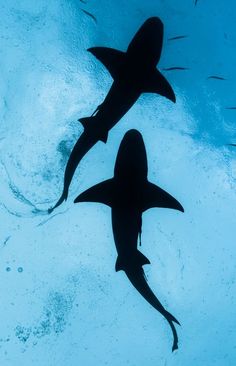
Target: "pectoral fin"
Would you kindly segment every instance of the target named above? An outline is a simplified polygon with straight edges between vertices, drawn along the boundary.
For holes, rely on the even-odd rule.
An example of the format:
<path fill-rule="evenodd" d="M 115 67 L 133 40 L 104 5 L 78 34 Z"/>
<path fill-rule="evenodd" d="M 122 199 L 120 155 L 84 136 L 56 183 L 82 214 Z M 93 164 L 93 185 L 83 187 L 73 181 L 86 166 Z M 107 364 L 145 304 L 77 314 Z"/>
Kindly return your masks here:
<path fill-rule="evenodd" d="M 94 48 L 89 48 L 88 51 L 92 53 L 107 69 L 111 75 L 113 79 L 117 79 L 119 75 L 120 68 L 122 67 L 124 61 L 125 55 L 125 53 L 121 51 L 110 48 L 104 47 L 92 47 Z"/>
<path fill-rule="evenodd" d="M 113 179 L 109 179 L 109 180 L 103 182 L 96 185 L 82 193 L 74 200 L 74 203 L 85 202 L 93 202 L 102 203 L 109 206 L 112 206 L 113 198 Z"/>
<path fill-rule="evenodd" d="M 151 208 L 157 207 L 164 208 L 168 208 L 178 210 L 184 212 L 184 208 L 182 206 L 177 200 L 165 191 L 159 187 L 149 182 L 148 182 L 146 186 L 146 188 L 143 195 L 143 206 L 142 210 L 144 211 Z"/>
<path fill-rule="evenodd" d="M 144 85 L 143 88 L 143 92 L 150 93 L 156 93 L 160 95 L 165 97 L 175 103 L 176 101 L 176 97 L 174 92 L 170 84 L 164 76 L 156 69 L 154 69 L 154 70 L 146 80 Z"/>

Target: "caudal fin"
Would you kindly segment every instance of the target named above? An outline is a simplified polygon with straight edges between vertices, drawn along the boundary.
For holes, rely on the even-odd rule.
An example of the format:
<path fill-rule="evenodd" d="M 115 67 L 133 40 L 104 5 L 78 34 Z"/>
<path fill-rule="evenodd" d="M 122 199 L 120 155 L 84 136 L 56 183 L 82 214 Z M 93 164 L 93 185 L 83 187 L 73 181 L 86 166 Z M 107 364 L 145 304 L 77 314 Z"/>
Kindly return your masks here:
<path fill-rule="evenodd" d="M 169 322 L 171 321 L 167 320 L 169 324 L 172 331 L 173 336 L 173 340 L 172 351 L 173 352 L 178 349 L 178 337 L 177 332 L 173 323 L 174 322 Z"/>
<path fill-rule="evenodd" d="M 171 322 L 174 322 L 177 323 L 180 327 L 181 325 L 177 319 L 170 313 L 166 311 L 165 315 L 166 319 L 167 319 Z"/>
<path fill-rule="evenodd" d="M 173 336 L 173 340 L 172 351 L 178 349 L 178 337 L 177 332 L 173 323 L 174 322 L 178 324 L 180 324 L 174 316 L 165 310 L 165 309 L 150 288 L 145 278 L 144 272 L 142 268 L 138 268 L 140 269 L 136 271 L 133 270 L 129 271 L 125 271 L 127 276 L 132 284 L 136 289 L 150 305 L 151 305 L 164 316 L 171 328 Z"/>
<path fill-rule="evenodd" d="M 63 192 L 61 196 L 57 202 L 52 208 L 48 209 L 48 214 L 50 214 L 65 201 L 67 200 L 67 194 Z"/>

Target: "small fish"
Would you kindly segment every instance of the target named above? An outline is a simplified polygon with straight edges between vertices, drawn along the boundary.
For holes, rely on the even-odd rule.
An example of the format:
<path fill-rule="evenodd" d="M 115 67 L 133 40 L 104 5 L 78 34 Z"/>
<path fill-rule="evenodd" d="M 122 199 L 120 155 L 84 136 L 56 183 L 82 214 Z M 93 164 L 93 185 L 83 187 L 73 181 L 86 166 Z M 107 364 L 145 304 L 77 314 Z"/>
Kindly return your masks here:
<path fill-rule="evenodd" d="M 236 110 L 236 107 L 227 107 L 224 109 L 231 110 Z"/>
<path fill-rule="evenodd" d="M 166 71 L 181 70 L 189 70 L 189 68 L 181 67 L 172 67 L 168 68 L 163 68 L 162 70 Z"/>
<path fill-rule="evenodd" d="M 97 20 L 95 16 L 89 12 L 83 9 L 81 9 L 84 13 L 93 19 L 96 24 L 97 24 Z"/>
<path fill-rule="evenodd" d="M 86 4 L 86 1 L 82 0 L 79 0 L 83 3 Z"/>
<path fill-rule="evenodd" d="M 210 76 L 206 79 L 210 79 L 223 80 L 227 80 L 225 78 L 218 76 L 213 75 L 211 76 Z"/>
<path fill-rule="evenodd" d="M 172 41 L 186 38 L 189 36 L 186 35 L 179 35 L 181 36 L 177 36 L 169 38 L 168 41 Z"/>
<path fill-rule="evenodd" d="M 198 1 L 199 0 L 195 0 L 195 7 L 197 5 Z"/>
<path fill-rule="evenodd" d="M 230 143 L 232 144 L 228 144 L 226 145 L 236 147 L 236 144 L 234 144 Z"/>
<path fill-rule="evenodd" d="M 8 236 L 4 241 L 3 246 L 6 246 L 7 242 L 10 240 L 11 236 Z"/>

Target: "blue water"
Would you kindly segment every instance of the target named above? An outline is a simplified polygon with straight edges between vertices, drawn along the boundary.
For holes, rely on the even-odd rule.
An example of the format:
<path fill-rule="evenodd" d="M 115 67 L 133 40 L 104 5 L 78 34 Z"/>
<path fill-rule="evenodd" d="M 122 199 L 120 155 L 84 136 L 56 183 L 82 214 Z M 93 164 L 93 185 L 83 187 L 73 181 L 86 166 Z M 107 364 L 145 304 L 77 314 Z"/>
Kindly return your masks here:
<path fill-rule="evenodd" d="M 236 106 L 235 82 L 236 44 L 236 2 L 230 1 L 199 0 L 195 7 L 194 0 L 133 1 L 89 0 L 84 4 L 80 0 L 1 1 L 0 44 L 0 238 L 0 366 L 78 366 L 116 366 L 120 365 L 141 366 L 234 366 L 236 362 L 235 308 L 236 248 L 234 239 L 236 232 L 236 150 L 226 144 L 236 141 L 236 111 L 225 108 Z M 143 215 L 142 251 L 152 262 L 145 269 L 150 285 L 168 310 L 176 316 L 182 326 L 178 327 L 179 350 L 171 354 L 172 336 L 167 322 L 136 293 L 123 272 L 115 273 L 116 254 L 111 227 L 110 209 L 103 205 L 88 203 L 74 205 L 73 200 L 79 193 L 98 182 L 111 177 L 118 148 L 124 133 L 131 128 L 137 128 L 143 135 L 148 155 L 150 181 L 162 187 L 179 200 L 185 208 L 185 214 L 163 209 L 151 209 Z M 176 105 L 157 95 L 143 95 L 136 104 L 110 133 L 107 145 L 99 142 L 84 158 L 73 180 L 68 201 L 48 217 L 45 210 L 55 203 L 61 192 L 64 169 L 71 149 L 82 131 L 78 118 L 90 115 L 105 96 L 111 84 L 111 78 L 105 69 L 86 49 L 93 46 L 107 46 L 124 50 L 141 24 L 150 16 L 159 16 L 165 24 L 164 46 L 159 69 L 179 66 L 189 68 L 183 71 L 163 71 L 177 94 Z M 188 35 L 183 40 L 167 41 L 177 35 Z M 207 79 L 212 75 L 217 75 L 227 80 Z M 98 22 L 84 13 L 81 8 L 93 14 Z"/>

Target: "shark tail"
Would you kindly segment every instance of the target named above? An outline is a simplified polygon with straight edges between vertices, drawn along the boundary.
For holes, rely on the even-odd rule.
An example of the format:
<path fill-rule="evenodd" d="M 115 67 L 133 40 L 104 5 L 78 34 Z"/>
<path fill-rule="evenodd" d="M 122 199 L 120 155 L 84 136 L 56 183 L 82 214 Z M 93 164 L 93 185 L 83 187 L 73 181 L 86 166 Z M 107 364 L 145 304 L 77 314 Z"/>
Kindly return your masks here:
<path fill-rule="evenodd" d="M 167 319 L 168 322 L 171 328 L 173 336 L 173 340 L 172 351 L 173 352 L 178 349 L 178 337 L 177 332 L 173 323 L 174 322 L 172 322 Z"/>
<path fill-rule="evenodd" d="M 69 194 L 63 191 L 62 195 L 61 196 L 57 202 L 53 207 L 48 209 L 48 213 L 50 214 L 59 206 L 65 201 L 67 200 L 68 195 Z"/>
<path fill-rule="evenodd" d="M 178 337 L 177 332 L 173 323 L 177 323 L 179 326 L 180 324 L 176 318 L 171 314 L 165 310 L 165 309 L 153 292 L 150 288 L 145 278 L 145 276 L 143 268 L 138 268 L 138 270 L 126 271 L 128 270 L 125 271 L 127 276 L 132 284 L 136 289 L 144 298 L 144 299 L 158 311 L 163 315 L 169 324 L 172 331 L 173 337 L 173 339 L 172 352 L 178 349 Z"/>
<path fill-rule="evenodd" d="M 73 177 L 78 166 L 80 162 L 88 151 L 98 142 L 99 138 L 97 138 L 96 134 L 92 135 L 92 134 L 85 131 L 81 135 L 74 146 L 70 155 L 65 169 L 63 190 L 61 195 L 55 206 L 49 209 L 47 213 L 50 213 L 56 208 L 62 204 L 63 202 L 67 200 L 70 185 Z"/>

